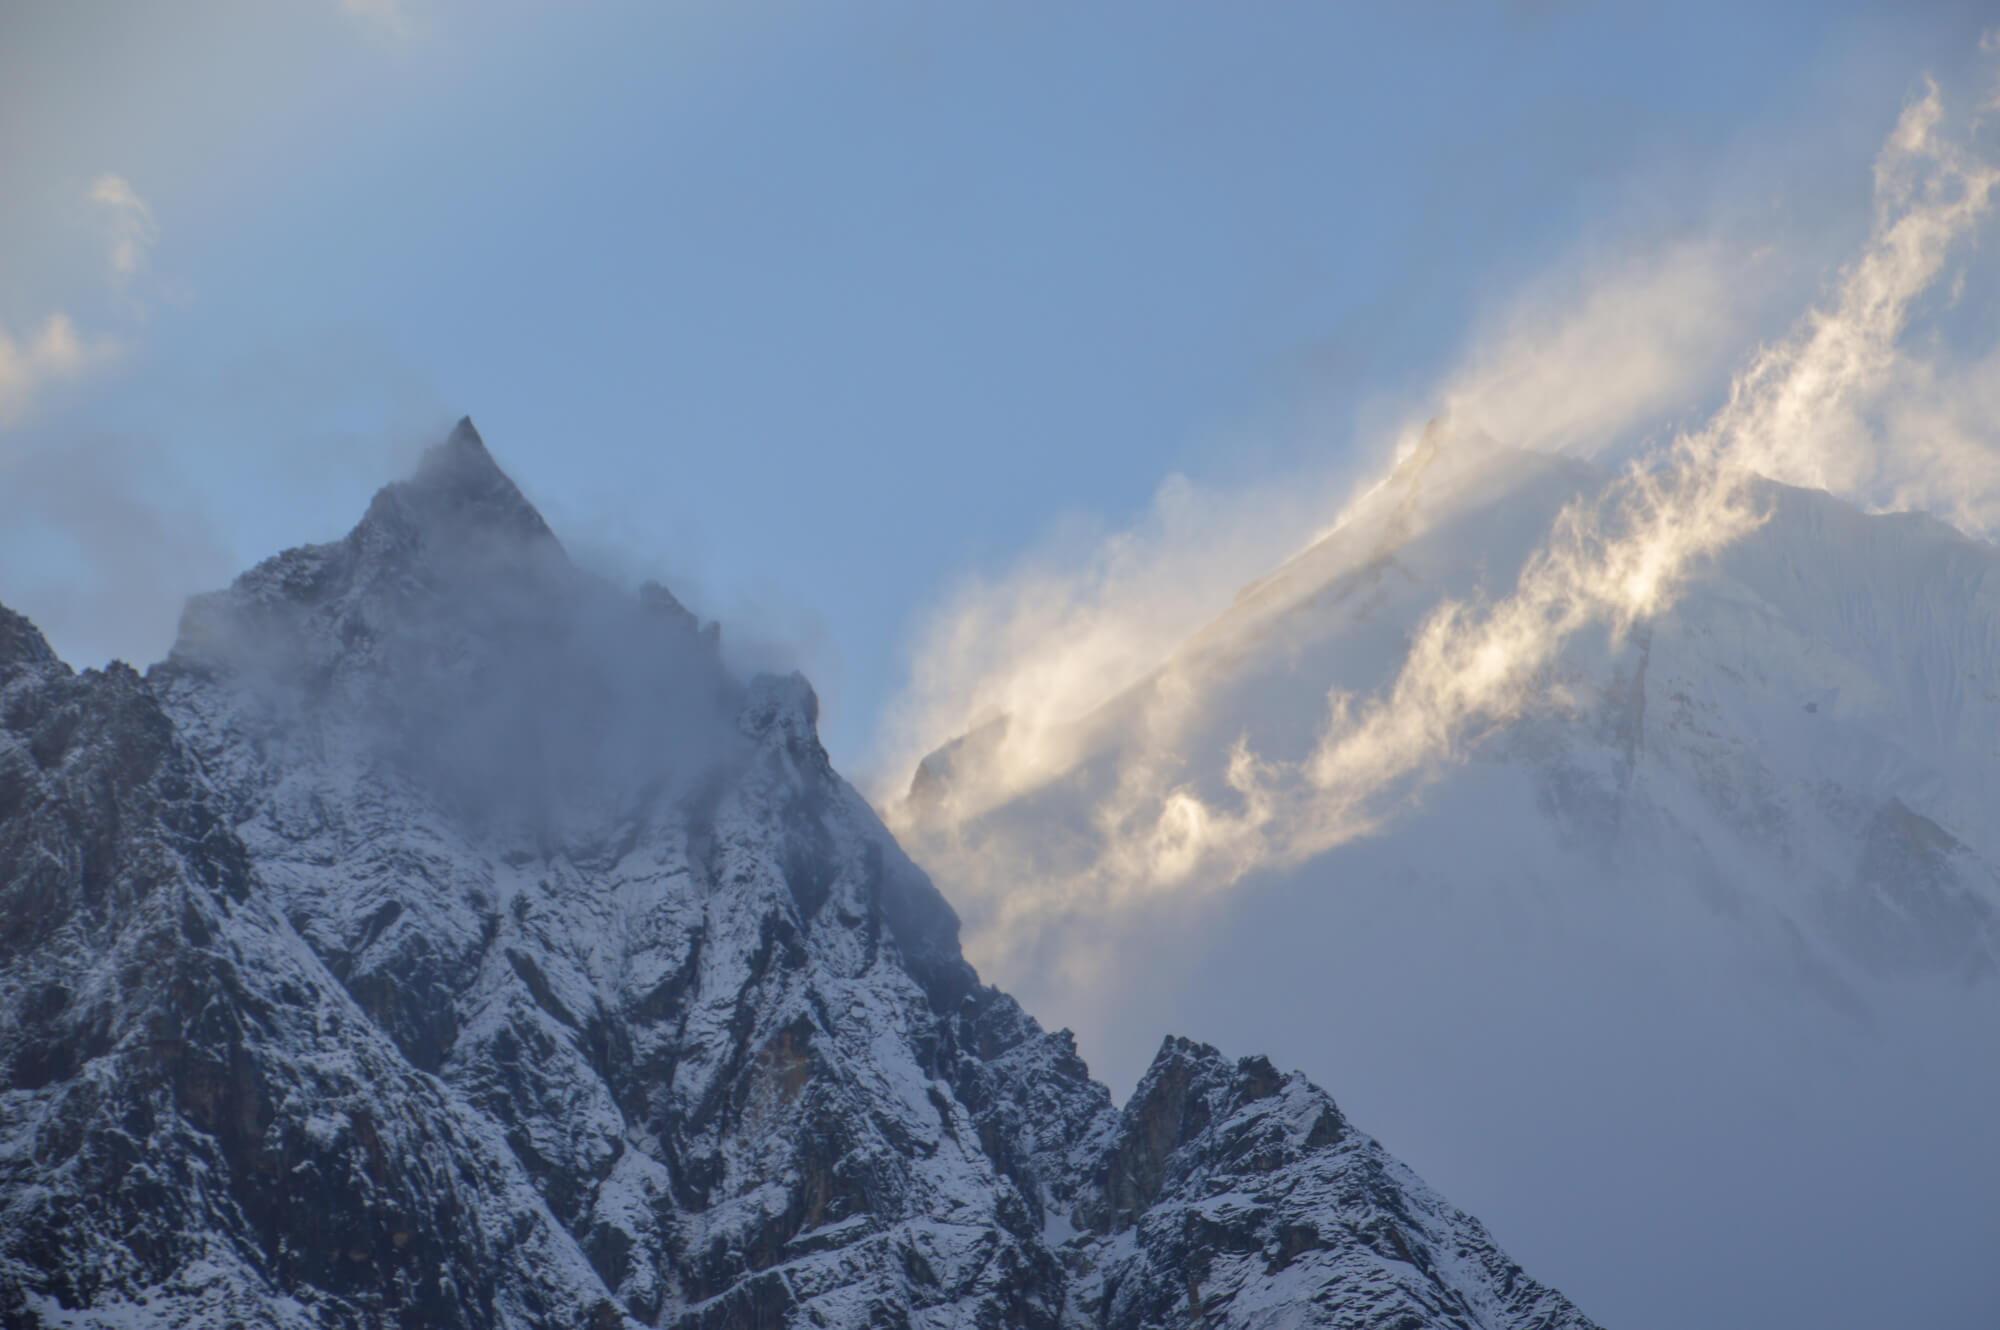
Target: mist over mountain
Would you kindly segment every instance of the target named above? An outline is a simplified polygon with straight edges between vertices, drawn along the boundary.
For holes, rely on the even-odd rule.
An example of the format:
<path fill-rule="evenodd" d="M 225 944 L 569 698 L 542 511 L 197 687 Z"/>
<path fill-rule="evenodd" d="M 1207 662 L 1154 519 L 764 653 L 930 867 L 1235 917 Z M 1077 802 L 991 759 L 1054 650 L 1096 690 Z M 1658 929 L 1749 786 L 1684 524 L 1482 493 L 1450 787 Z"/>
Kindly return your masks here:
<path fill-rule="evenodd" d="M 655 584 L 630 597 L 577 568 L 465 421 L 341 541 L 284 552 L 189 606 L 173 654 L 151 670 L 70 671 L 23 617 L 0 610 L 0 1316 L 10 1326 L 1098 1326 L 1322 1324 L 1586 1329 L 1592 1323 L 1359 1130 L 1304 1076 L 1169 1037 L 1122 1110 L 1087 1072 L 1068 1032 L 1047 1033 L 961 959 L 956 914 L 825 759 L 812 691 L 800 676 L 734 679 L 717 654 L 717 634 Z"/>
<path fill-rule="evenodd" d="M 1286 508 L 1256 493 L 1210 521 L 1115 532 L 1093 556 L 973 585 L 938 615 L 916 656 L 895 774 L 877 790 L 886 819 L 964 913 L 970 955 L 1038 1012 L 1066 1012 L 1084 1053 L 1118 1082 L 1160 1024 L 1228 1044 L 1250 1035 L 1343 1087 L 1346 1101 L 1597 1314 L 1618 1325 L 1985 1326 L 1999 1313 L 2000 1183 L 2000 854 L 1991 815 L 2000 775 L 2000 566 L 1991 319 L 1964 349 L 1969 257 L 2000 185 L 1978 117 L 1955 125 L 1929 83 L 1880 149 L 1870 232 L 1786 333 L 1746 355 L 1718 400 L 1661 420 L 1658 401 L 1690 384 L 1710 287 L 1680 271 L 1597 284 L 1571 317 L 1499 342 L 1441 385 L 1432 409 L 1388 440 L 1386 463 L 1261 567 L 1240 562 Z"/>
<path fill-rule="evenodd" d="M 2000 772 L 2000 551 L 1929 518 L 1867 515 L 1822 493 L 1760 485 L 1761 524 L 1661 613 L 1623 635 L 1584 633 L 1535 675 L 1531 704 L 1466 734 L 1458 764 L 1390 786 L 1326 848 L 1251 864 L 1227 887 L 1153 888 L 1105 922 L 1111 868 L 1139 877 L 1130 848 L 1178 797 L 1242 819 L 1262 796 L 1232 752 L 1273 764 L 1309 760 L 1333 690 L 1366 697 L 1388 688 L 1438 601 L 1511 582 L 1564 506 L 1610 482 L 1592 465 L 1462 439 L 1415 456 L 1338 531 L 1256 586 L 1158 671 L 1057 738 L 1067 765 L 983 808 L 981 786 L 1006 739 L 1004 722 L 973 733 L 920 768 L 896 825 L 961 906 L 988 956 L 1034 1009 L 1074 1012 L 1085 1051 L 1115 1067 L 1161 1022 L 1216 1040 L 1281 1038 L 1285 1059 L 1333 1070 L 1391 1141 L 1470 1192 L 1502 1232 L 1618 1324 L 1976 1325 L 2000 1300 L 1992 1271 L 2000 1102 L 2000 852 L 1991 818 Z"/>

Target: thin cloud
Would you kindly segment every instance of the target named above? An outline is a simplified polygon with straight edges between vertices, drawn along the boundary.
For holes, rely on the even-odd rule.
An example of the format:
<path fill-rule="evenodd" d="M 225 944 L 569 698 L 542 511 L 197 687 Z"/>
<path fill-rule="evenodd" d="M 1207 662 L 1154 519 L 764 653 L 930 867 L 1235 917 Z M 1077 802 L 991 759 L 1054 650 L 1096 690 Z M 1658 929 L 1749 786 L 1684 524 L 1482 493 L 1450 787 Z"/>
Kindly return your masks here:
<path fill-rule="evenodd" d="M 41 395 L 51 386 L 72 382 L 118 359 L 125 347 L 113 336 L 82 333 L 68 313 L 59 310 L 46 316 L 37 330 L 19 339 L 0 323 L 0 431 L 18 425 L 32 413 Z M 87 200 L 97 212 L 110 246 L 108 258 L 114 277 L 122 281 L 141 271 L 158 233 L 151 209 L 122 176 L 107 173 L 98 177 L 87 191 Z"/>
<path fill-rule="evenodd" d="M 93 368 L 113 361 L 121 350 L 119 343 L 109 337 L 89 337 L 79 333 L 68 315 L 59 312 L 46 317 L 39 331 L 19 342 L 0 325 L 0 430 L 17 425 L 30 414 L 40 394 L 52 384 L 74 381 Z"/>
<path fill-rule="evenodd" d="M 65 434 L 60 442 L 26 447 L 0 440 L 0 564 L 8 573 L 0 598 L 31 616 L 51 639 L 66 646 L 74 664 L 94 664 L 115 657 L 143 664 L 158 655 L 170 638 L 188 589 L 221 581 L 231 570 L 231 557 L 191 497 L 178 493 L 155 450 L 132 438 L 85 432 Z"/>
<path fill-rule="evenodd" d="M 1567 299 L 1523 300 L 1441 395 L 1458 428 L 1478 430 L 1514 446 L 1545 451 L 1595 453 L 1639 423 L 1690 399 L 1716 373 L 1721 349 L 1731 344 L 1743 322 L 1743 297 L 1756 265 L 1754 257 L 1737 257 L 1715 242 L 1678 245 L 1608 271 L 1589 272 L 1582 292 Z"/>
<path fill-rule="evenodd" d="M 150 249 L 158 240 L 158 230 L 151 207 L 121 175 L 107 173 L 98 177 L 91 185 L 89 199 L 99 210 L 110 244 L 109 259 L 113 273 L 121 279 L 134 276 L 146 266 Z"/>

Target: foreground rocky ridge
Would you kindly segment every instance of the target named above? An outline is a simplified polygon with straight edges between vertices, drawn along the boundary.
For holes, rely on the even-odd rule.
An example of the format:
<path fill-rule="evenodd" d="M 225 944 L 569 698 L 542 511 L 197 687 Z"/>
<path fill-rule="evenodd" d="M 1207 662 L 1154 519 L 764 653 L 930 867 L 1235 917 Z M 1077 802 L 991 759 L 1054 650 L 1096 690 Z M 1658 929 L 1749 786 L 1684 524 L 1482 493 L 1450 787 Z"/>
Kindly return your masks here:
<path fill-rule="evenodd" d="M 717 658 L 714 635 L 657 586 L 633 604 L 574 568 L 465 422 L 341 542 L 286 552 L 190 607 L 173 657 L 143 678 L 122 666 L 74 675 L 20 617 L 0 611 L 0 1314 L 5 1325 L 776 1326 L 780 1325 L 1582 1327 L 1590 1323 L 1345 1120 L 1305 1079 L 1171 1038 L 1123 1111 L 1089 1076 L 1066 1032 L 1047 1033 L 961 960 L 954 913 L 826 760 L 803 679 L 733 680 Z"/>

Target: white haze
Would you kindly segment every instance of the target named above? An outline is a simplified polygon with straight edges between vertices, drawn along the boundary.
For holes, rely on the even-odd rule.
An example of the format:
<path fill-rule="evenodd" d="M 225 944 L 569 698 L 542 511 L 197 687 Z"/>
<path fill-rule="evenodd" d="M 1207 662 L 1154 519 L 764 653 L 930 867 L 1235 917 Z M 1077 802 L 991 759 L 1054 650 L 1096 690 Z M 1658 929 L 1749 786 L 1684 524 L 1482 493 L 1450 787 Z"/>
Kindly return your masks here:
<path fill-rule="evenodd" d="M 476 444 L 456 435 L 425 454 L 413 477 L 380 490 L 363 521 L 342 541 L 276 555 L 224 590 L 191 599 L 173 652 L 159 671 L 168 688 L 186 671 L 227 677 L 244 713 L 269 729 L 270 740 L 343 755 L 357 785 L 388 779 L 429 793 L 446 811 L 488 834 L 542 842 L 566 832 L 583 840 L 610 837 L 662 800 L 682 797 L 741 754 L 734 718 L 742 690 L 693 614 L 656 583 L 635 594 L 574 563 L 540 517 Z"/>

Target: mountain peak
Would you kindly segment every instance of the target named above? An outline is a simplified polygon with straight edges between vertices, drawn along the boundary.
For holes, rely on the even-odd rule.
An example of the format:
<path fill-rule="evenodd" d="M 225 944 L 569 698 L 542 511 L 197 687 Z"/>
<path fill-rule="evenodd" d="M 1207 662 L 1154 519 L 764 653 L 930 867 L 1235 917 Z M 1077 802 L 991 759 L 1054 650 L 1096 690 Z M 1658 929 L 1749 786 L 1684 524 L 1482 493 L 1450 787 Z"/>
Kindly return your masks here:
<path fill-rule="evenodd" d="M 448 469 L 463 472 L 490 472 L 504 475 L 493 460 L 469 414 L 461 417 L 445 440 L 427 449 L 419 465 L 418 475 Z"/>
<path fill-rule="evenodd" d="M 412 475 L 378 489 L 360 521 L 341 540 L 286 550 L 240 575 L 229 589 L 190 598 L 169 663 L 215 665 L 240 654 L 247 642 L 271 635 L 288 642 L 298 634 L 297 614 L 321 614 L 342 625 L 322 645 L 373 641 L 385 624 L 405 612 L 393 610 L 419 584 L 448 599 L 507 584 L 539 588 L 541 597 L 568 566 L 562 546 L 535 507 L 494 460 L 469 416 L 462 418 L 446 438 L 426 449 Z"/>
<path fill-rule="evenodd" d="M 390 485 L 378 493 L 363 523 L 404 519 L 426 529 L 447 525 L 518 537 L 532 544 L 555 543 L 555 537 L 538 511 L 494 460 L 469 416 L 462 417 L 445 440 L 427 449 L 410 479 Z"/>
<path fill-rule="evenodd" d="M 456 424 L 445 440 L 428 448 L 422 456 L 415 476 L 416 480 L 444 480 L 488 486 L 498 483 L 512 484 L 492 458 L 470 416 L 463 416 Z"/>

